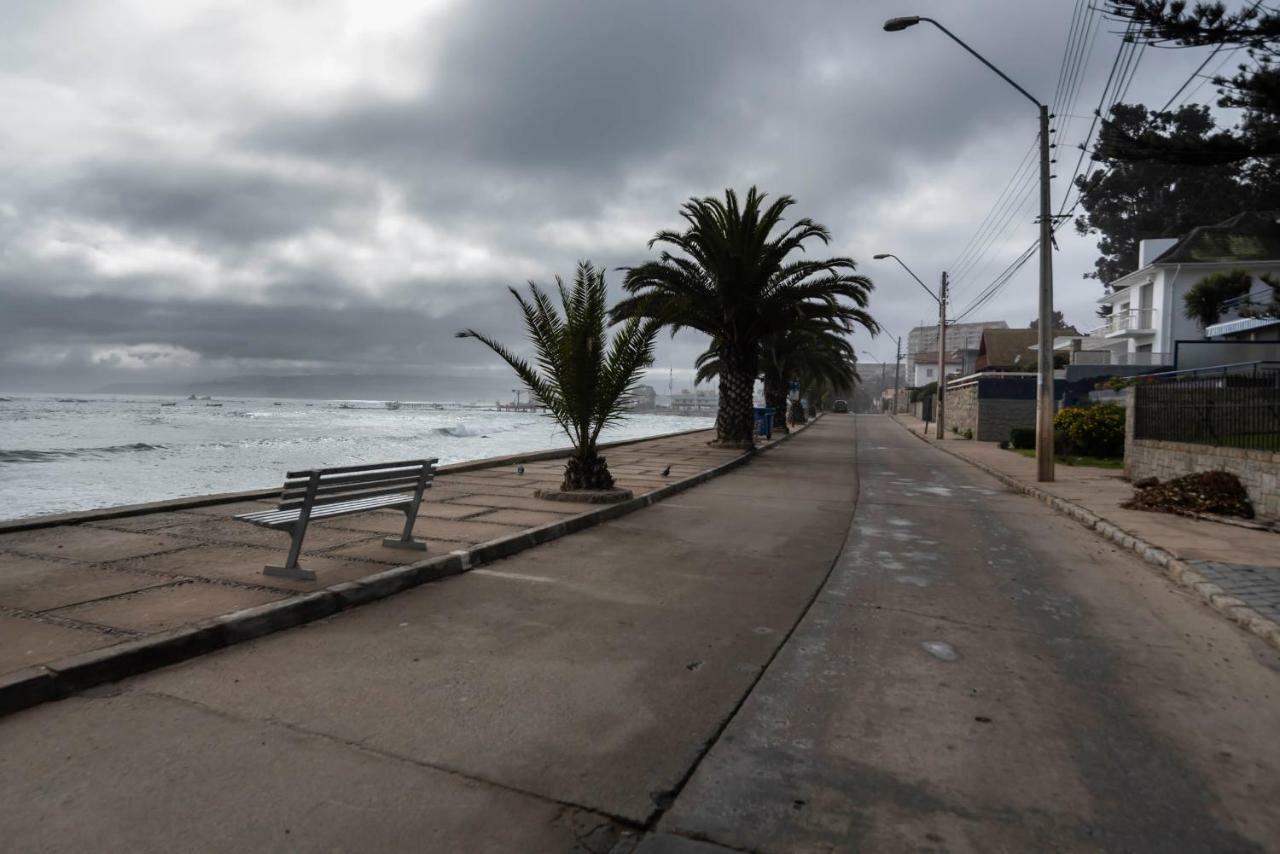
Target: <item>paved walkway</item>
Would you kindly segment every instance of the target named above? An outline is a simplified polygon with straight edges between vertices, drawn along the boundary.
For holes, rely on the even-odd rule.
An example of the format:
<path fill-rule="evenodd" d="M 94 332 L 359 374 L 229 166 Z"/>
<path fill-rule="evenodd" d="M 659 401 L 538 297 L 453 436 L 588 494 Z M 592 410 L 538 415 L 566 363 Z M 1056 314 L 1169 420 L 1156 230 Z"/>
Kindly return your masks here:
<path fill-rule="evenodd" d="M 827 577 L 847 535 L 857 489 L 852 416 L 831 416 L 750 464 L 646 509 L 491 564 L 309 625 L 0 719 L 0 822 L 6 847 L 18 851 L 590 851 L 629 850 L 675 800 L 687 777 L 773 659 Z"/>
<path fill-rule="evenodd" d="M 1126 509 L 1119 505 L 1133 497 L 1134 490 L 1118 470 L 1058 464 L 1055 468 L 1055 483 L 1037 484 L 1035 459 L 998 447 L 997 443 L 972 441 L 949 437 L 942 441 L 948 451 L 1072 502 L 1194 567 L 1197 573 L 1275 624 L 1280 622 L 1280 534 L 1169 514 Z M 898 415 L 898 421 L 918 435 L 924 432 L 924 422 L 909 415 Z M 929 441 L 936 442 L 930 433 Z"/>
<path fill-rule="evenodd" d="M 401 533 L 404 515 L 389 510 L 315 523 L 308 529 L 302 564 L 317 571 L 316 582 L 295 581 L 262 575 L 263 565 L 284 561 L 289 534 L 267 530 L 232 520 L 234 514 L 275 506 L 268 499 L 164 511 L 0 535 L 0 674 L 199 622 L 340 582 L 364 578 L 393 566 L 506 537 L 592 508 L 533 498 L 534 488 L 559 485 L 564 459 L 528 462 L 522 476 L 513 464 L 438 476 L 421 508 L 414 535 L 428 543 L 427 554 L 383 548 L 382 537 Z M 706 446 L 710 430 L 619 446 L 605 452 L 618 483 L 640 495 L 727 462 L 738 453 Z"/>

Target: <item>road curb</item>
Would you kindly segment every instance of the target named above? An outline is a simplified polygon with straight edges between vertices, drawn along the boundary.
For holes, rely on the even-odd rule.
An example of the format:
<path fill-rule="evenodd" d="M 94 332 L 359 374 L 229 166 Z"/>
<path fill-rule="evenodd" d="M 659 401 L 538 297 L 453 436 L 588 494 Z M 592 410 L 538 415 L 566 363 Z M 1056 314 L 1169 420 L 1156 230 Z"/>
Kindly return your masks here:
<path fill-rule="evenodd" d="M 762 448 L 747 451 L 722 464 L 625 502 L 599 506 L 562 520 L 516 534 L 371 575 L 153 635 L 78 654 L 0 676 L 0 717 L 94 687 L 171 665 L 250 640 L 335 615 L 515 554 L 644 508 L 741 467 L 758 454 L 767 453 L 817 422 L 816 417 Z"/>
<path fill-rule="evenodd" d="M 1280 650 L 1280 625 L 1262 615 L 1205 578 L 1190 564 L 1167 551 L 1124 529 L 1074 502 L 1052 494 L 981 462 L 971 459 L 917 433 L 891 415 L 892 420 L 917 439 L 975 467 L 994 477 L 1015 491 L 1033 497 L 1105 538 L 1137 554 L 1147 562 L 1159 568 L 1177 585 L 1193 592 L 1207 605 L 1231 621 Z"/>

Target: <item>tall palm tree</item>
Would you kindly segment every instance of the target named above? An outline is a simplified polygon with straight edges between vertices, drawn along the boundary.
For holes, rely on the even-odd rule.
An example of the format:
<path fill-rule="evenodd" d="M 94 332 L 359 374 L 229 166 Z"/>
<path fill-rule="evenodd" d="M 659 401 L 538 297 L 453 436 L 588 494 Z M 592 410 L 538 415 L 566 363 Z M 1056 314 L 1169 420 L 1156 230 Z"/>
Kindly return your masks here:
<path fill-rule="evenodd" d="M 583 260 L 578 266 L 571 291 L 558 276 L 556 280 L 563 309 L 563 318 L 546 293 L 533 282 L 529 282 L 530 296 L 527 300 L 514 288 L 509 288 L 524 314 L 526 328 L 541 372 L 497 341 L 471 329 L 457 333 L 457 337 L 476 338 L 510 365 L 524 384 L 538 397 L 570 438 L 575 451 L 566 464 L 562 491 L 611 489 L 614 484 L 605 459 L 597 453 L 597 441 L 602 428 L 623 419 L 625 400 L 638 384 L 644 368 L 652 364 L 655 337 L 661 325 L 657 321 L 638 317 L 627 320 L 614 336 L 606 352 L 608 320 L 604 272 Z"/>
<path fill-rule="evenodd" d="M 685 231 L 659 231 L 648 245 L 668 245 L 681 254 L 664 249 L 657 259 L 626 270 L 624 288 L 630 296 L 613 308 L 615 319 L 646 317 L 671 327 L 673 334 L 686 326 L 710 336 L 720 365 L 719 406 L 716 424 L 718 443 L 750 447 L 753 433 L 752 393 L 759 368 L 759 343 L 762 337 L 786 328 L 800 315 L 848 324 L 858 322 L 873 332 L 879 329 L 865 310 L 873 284 L 867 277 L 856 274 L 856 264 L 845 256 L 821 260 L 791 259 L 812 238 L 828 244 L 831 238 L 826 228 L 805 217 L 783 226 L 782 216 L 795 200 L 784 194 L 766 206 L 765 195 L 752 186 L 741 205 L 735 191 L 726 189 L 724 201 L 714 197 L 692 198 L 681 207 Z"/>

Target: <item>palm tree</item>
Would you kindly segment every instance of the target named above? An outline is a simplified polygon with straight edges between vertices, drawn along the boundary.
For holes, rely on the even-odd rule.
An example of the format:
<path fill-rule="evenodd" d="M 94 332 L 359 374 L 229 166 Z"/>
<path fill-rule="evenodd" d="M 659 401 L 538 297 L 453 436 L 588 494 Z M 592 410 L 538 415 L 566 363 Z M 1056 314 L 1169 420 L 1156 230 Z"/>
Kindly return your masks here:
<path fill-rule="evenodd" d="M 531 281 L 529 299 L 510 288 L 524 315 L 526 328 L 541 372 L 500 343 L 470 328 L 456 335 L 479 340 L 509 364 L 529 390 L 540 399 L 571 440 L 575 452 L 566 463 L 562 491 L 612 489 L 614 484 L 605 459 L 598 454 L 597 442 L 601 429 L 624 418 L 624 402 L 640 381 L 643 369 L 652 364 L 654 341 L 661 324 L 651 319 L 631 318 L 615 334 L 606 352 L 607 326 L 605 273 L 585 260 L 579 263 L 571 291 L 558 276 L 556 280 L 563 308 L 563 318 L 546 293 Z"/>
<path fill-rule="evenodd" d="M 661 231 L 649 242 L 674 247 L 678 255 L 664 249 L 658 259 L 626 270 L 624 289 L 631 295 L 613 308 L 615 319 L 646 317 L 677 330 L 688 327 L 710 336 L 720 368 L 719 407 L 716 424 L 718 444 L 751 446 L 753 430 L 752 392 L 759 369 L 759 341 L 789 326 L 799 317 L 828 318 L 837 323 L 860 323 L 874 333 L 878 328 L 866 310 L 872 283 L 867 277 L 855 274 L 856 264 L 844 256 L 822 260 L 787 260 L 812 238 L 829 244 L 829 231 L 806 217 L 783 227 L 782 216 L 795 200 L 782 195 L 765 207 L 765 195 L 752 186 L 741 206 L 734 190 L 726 190 L 724 201 L 711 197 L 689 199 L 680 209 L 687 226 L 683 232 Z"/>
<path fill-rule="evenodd" d="M 790 327 L 762 338 L 759 343 L 758 363 L 764 386 L 766 407 L 776 412 L 775 427 L 786 432 L 788 390 L 794 380 L 803 390 L 819 393 L 823 388 L 850 387 L 857 381 L 854 347 L 843 334 L 847 330 L 839 324 L 826 320 L 815 320 L 801 317 Z M 721 374 L 722 363 L 718 355 L 719 349 L 713 340 L 712 346 L 697 359 L 697 380 L 701 382 Z M 793 420 L 802 424 L 806 418 L 801 408 L 798 417 L 792 407 Z"/>

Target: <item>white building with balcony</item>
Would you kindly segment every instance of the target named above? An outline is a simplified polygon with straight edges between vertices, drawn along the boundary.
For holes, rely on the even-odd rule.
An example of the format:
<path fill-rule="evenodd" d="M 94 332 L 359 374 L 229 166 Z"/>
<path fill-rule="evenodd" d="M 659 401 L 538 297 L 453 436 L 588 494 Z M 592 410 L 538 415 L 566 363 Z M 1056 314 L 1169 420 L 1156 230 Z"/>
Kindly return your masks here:
<path fill-rule="evenodd" d="M 1208 275 L 1243 268 L 1255 276 L 1280 272 L 1280 228 L 1273 215 L 1244 213 L 1213 226 L 1197 227 L 1181 238 L 1150 239 L 1139 242 L 1139 268 L 1109 284 L 1109 292 L 1097 302 L 1112 309 L 1102 325 L 1085 336 L 1056 339 L 1055 349 L 1072 351 L 1072 364 L 1151 365 L 1173 365 L 1178 341 L 1201 341 L 1216 331 L 1212 326 L 1207 330 L 1196 320 L 1186 316 L 1184 297 L 1191 288 Z"/>

